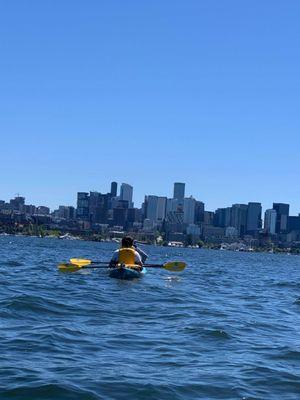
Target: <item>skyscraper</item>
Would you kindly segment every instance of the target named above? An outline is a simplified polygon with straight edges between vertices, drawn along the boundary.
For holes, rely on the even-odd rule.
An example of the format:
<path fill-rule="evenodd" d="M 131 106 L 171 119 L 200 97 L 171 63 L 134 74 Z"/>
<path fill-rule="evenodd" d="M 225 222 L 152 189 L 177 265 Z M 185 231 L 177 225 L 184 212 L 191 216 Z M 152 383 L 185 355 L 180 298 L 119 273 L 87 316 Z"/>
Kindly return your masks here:
<path fill-rule="evenodd" d="M 192 197 L 188 198 L 185 198 L 184 200 L 183 211 L 184 211 L 183 218 L 183 222 L 187 224 L 194 224 L 195 220 L 195 214 L 196 200 Z"/>
<path fill-rule="evenodd" d="M 133 188 L 131 185 L 124 183 L 122 183 L 120 191 L 120 200 L 123 200 L 128 201 L 129 208 L 133 208 L 133 204 L 132 200 L 133 196 Z"/>
<path fill-rule="evenodd" d="M 279 203 L 273 203 L 273 209 L 277 212 L 276 225 L 276 233 L 286 233 L 288 225 L 289 208 L 289 204 Z"/>
<path fill-rule="evenodd" d="M 150 195 L 151 196 L 146 196 L 147 211 L 146 218 L 156 223 L 164 222 L 163 221 L 166 216 L 166 207 L 167 199 L 166 197 L 162 197 Z"/>
<path fill-rule="evenodd" d="M 178 208 L 178 200 L 173 198 L 171 199 L 167 199 L 166 211 L 166 215 L 167 214 L 171 212 L 176 212 Z"/>
<path fill-rule="evenodd" d="M 185 183 L 181 183 L 177 182 L 175 183 L 174 184 L 174 193 L 173 198 L 179 200 L 180 204 L 183 204 L 183 202 L 185 194 Z"/>
<path fill-rule="evenodd" d="M 111 182 L 111 192 L 110 192 L 112 197 L 116 197 L 117 195 L 117 186 L 118 186 L 117 182 Z"/>
<path fill-rule="evenodd" d="M 261 229 L 262 223 L 261 219 L 262 209 L 261 203 L 253 202 L 249 202 L 248 204 L 247 221 L 247 225 L 246 229 L 247 233 L 253 235 L 257 234 L 260 229 Z"/>
<path fill-rule="evenodd" d="M 84 221 L 88 221 L 89 219 L 89 194 L 85 192 L 78 192 L 77 197 L 77 213 L 76 211 L 77 218 Z"/>
<path fill-rule="evenodd" d="M 269 209 L 265 211 L 264 226 L 264 230 L 266 233 L 274 235 L 276 232 L 276 224 L 277 212 L 273 209 Z"/>
<path fill-rule="evenodd" d="M 203 222 L 204 222 L 204 215 L 205 207 L 204 203 L 200 201 L 196 201 L 195 206 L 195 224 L 199 224 Z"/>
<path fill-rule="evenodd" d="M 214 225 L 217 227 L 230 227 L 231 223 L 231 219 L 232 209 L 231 207 L 227 207 L 225 208 L 220 208 L 216 210 L 214 218 Z"/>
<path fill-rule="evenodd" d="M 110 195 L 108 194 L 103 194 L 96 192 L 90 192 L 89 201 L 89 218 L 90 222 L 95 223 L 107 223 Z"/>
<path fill-rule="evenodd" d="M 233 204 L 231 208 L 231 221 L 230 225 L 236 228 L 238 232 L 239 236 L 243 236 L 246 232 L 247 220 L 247 214 L 248 206 L 245 204 Z"/>

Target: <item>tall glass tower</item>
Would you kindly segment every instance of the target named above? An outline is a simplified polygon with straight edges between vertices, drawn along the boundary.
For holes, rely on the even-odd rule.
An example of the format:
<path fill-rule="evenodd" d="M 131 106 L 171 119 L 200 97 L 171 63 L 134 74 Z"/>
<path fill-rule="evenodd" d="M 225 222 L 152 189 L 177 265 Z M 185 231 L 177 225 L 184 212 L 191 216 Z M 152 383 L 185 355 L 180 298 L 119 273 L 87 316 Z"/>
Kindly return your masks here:
<path fill-rule="evenodd" d="M 181 183 L 178 182 L 174 183 L 174 192 L 173 197 L 174 199 L 178 199 L 181 204 L 183 204 L 183 202 L 185 195 L 185 183 Z"/>

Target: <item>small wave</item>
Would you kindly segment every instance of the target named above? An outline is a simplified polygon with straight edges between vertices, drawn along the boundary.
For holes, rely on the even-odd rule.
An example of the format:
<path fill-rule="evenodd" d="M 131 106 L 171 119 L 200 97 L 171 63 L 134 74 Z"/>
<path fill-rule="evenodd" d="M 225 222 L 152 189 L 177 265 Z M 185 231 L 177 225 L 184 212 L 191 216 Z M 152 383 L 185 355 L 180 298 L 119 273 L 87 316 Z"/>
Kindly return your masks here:
<path fill-rule="evenodd" d="M 4 390 L 0 390 L 0 394 L 1 398 L 17 399 L 46 400 L 60 399 L 61 400 L 98 400 L 104 398 L 99 396 L 90 390 L 86 390 L 73 386 L 69 385 L 47 384 L 38 386 L 30 386 L 13 388 Z"/>
<path fill-rule="evenodd" d="M 1 264 L 4 266 L 13 267 L 17 267 L 22 266 L 25 264 L 19 261 L 11 260 L 8 261 L 6 261 Z"/>
<path fill-rule="evenodd" d="M 272 359 L 282 360 L 291 361 L 296 361 L 294 360 L 300 361 L 300 351 L 298 350 L 291 349 L 287 347 L 286 347 L 276 352 L 278 353 L 274 354 L 271 354 L 270 357 Z"/>
<path fill-rule="evenodd" d="M 289 393 L 299 393 L 300 389 L 299 376 L 296 374 L 278 369 L 268 367 L 264 366 L 257 366 L 250 368 L 246 368 L 244 371 L 244 379 L 248 384 L 260 386 L 265 386 L 272 387 L 273 394 L 277 392 L 281 394 L 284 392 Z M 292 399 L 297 397 L 288 397 Z M 278 396 L 278 398 L 282 398 L 282 396 Z"/>
<path fill-rule="evenodd" d="M 184 332 L 187 333 L 191 334 L 195 334 L 198 336 L 203 336 L 207 338 L 224 340 L 231 339 L 231 335 L 224 330 L 222 329 L 211 329 L 194 326 L 188 326 L 184 328 Z"/>
<path fill-rule="evenodd" d="M 24 294 L 14 297 L 1 303 L 2 307 L 5 307 L 10 310 L 15 311 L 28 311 L 33 313 L 42 314 L 40 313 L 49 314 L 56 314 L 60 315 L 66 313 L 66 305 L 62 306 L 62 305 L 53 300 L 40 298 L 41 297 Z"/>
<path fill-rule="evenodd" d="M 300 289 L 300 284 L 299 282 L 291 281 L 283 281 L 279 282 L 275 282 L 273 285 L 280 287 L 293 287 L 299 289 Z"/>

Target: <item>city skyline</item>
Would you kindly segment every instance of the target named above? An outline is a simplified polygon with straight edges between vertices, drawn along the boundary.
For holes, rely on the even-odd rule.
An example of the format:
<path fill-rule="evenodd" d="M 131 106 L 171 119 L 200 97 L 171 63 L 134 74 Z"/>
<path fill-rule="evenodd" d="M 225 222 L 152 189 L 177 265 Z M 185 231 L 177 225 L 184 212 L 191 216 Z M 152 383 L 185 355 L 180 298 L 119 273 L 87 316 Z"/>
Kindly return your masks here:
<path fill-rule="evenodd" d="M 38 234 L 39 228 L 44 236 L 45 231 L 66 232 L 68 236 L 70 231 L 96 238 L 102 238 L 115 235 L 123 235 L 128 232 L 141 239 L 152 242 L 158 241 L 195 245 L 203 243 L 214 243 L 219 245 L 224 242 L 231 243 L 237 240 L 242 240 L 244 245 L 255 242 L 258 246 L 269 247 L 275 242 L 286 248 L 289 246 L 300 247 L 300 215 L 290 215 L 290 204 L 273 202 L 272 209 L 268 209 L 263 213 L 261 202 L 235 203 L 228 207 L 220 206 L 215 210 L 208 210 L 203 201 L 192 196 L 185 192 L 185 182 L 173 182 L 173 197 L 159 196 L 152 194 L 146 194 L 141 207 L 134 206 L 133 197 L 133 186 L 123 182 L 118 189 L 118 183 L 114 180 L 110 186 L 110 190 L 106 193 L 94 191 L 86 192 L 77 192 L 77 199 L 76 206 L 66 205 L 61 205 L 56 209 L 51 211 L 46 205 L 39 205 L 29 204 L 24 197 L 18 196 L 7 202 L 0 199 L 0 231 L 5 234 L 15 232 L 30 234 Z"/>
<path fill-rule="evenodd" d="M 172 183 L 170 187 L 169 193 L 159 194 L 153 192 L 145 193 L 141 202 L 137 203 L 134 195 L 135 191 L 135 187 L 129 183 L 114 181 L 107 182 L 106 188 L 107 190 L 77 190 L 74 194 L 74 201 L 71 203 L 62 203 L 58 204 L 53 207 L 44 201 L 38 203 L 30 200 L 27 196 L 21 193 L 16 193 L 12 196 L 5 197 L 0 195 L 0 200 L 10 200 L 16 197 L 22 197 L 26 198 L 26 204 L 33 204 L 36 206 L 47 206 L 52 212 L 62 206 L 70 206 L 76 208 L 77 204 L 77 193 L 95 193 L 104 194 L 116 191 L 118 197 L 122 200 L 128 200 L 129 206 L 133 206 L 136 208 L 141 208 L 145 200 L 145 198 L 150 196 L 171 199 L 176 197 L 176 185 L 184 185 L 183 191 L 184 195 L 184 199 L 192 198 L 205 204 L 205 210 L 214 212 L 221 208 L 228 208 L 235 204 L 261 204 L 263 214 L 264 213 L 272 208 L 273 204 L 289 204 L 289 214 L 296 216 L 300 215 L 300 206 L 294 210 L 291 206 L 291 202 L 287 201 L 286 202 L 273 200 L 269 205 L 264 206 L 262 202 L 258 199 L 246 200 L 242 202 L 238 201 L 234 201 L 230 204 L 218 204 L 216 208 L 212 208 L 208 207 L 204 199 L 193 194 L 195 193 L 187 193 L 186 188 L 186 183 L 177 181 Z M 122 196 L 123 187 L 130 188 L 130 196 L 126 198 L 126 197 Z"/>

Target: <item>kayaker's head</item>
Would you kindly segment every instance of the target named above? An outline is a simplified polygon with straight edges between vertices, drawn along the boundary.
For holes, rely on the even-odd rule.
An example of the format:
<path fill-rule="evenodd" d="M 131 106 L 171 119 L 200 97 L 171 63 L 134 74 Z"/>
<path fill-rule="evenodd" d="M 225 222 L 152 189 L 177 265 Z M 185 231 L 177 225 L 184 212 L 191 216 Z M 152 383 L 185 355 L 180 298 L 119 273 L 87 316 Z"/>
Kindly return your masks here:
<path fill-rule="evenodd" d="M 125 236 L 124 238 L 123 236 L 122 242 L 121 244 L 122 248 L 131 248 L 133 245 L 133 238 L 129 236 Z"/>

